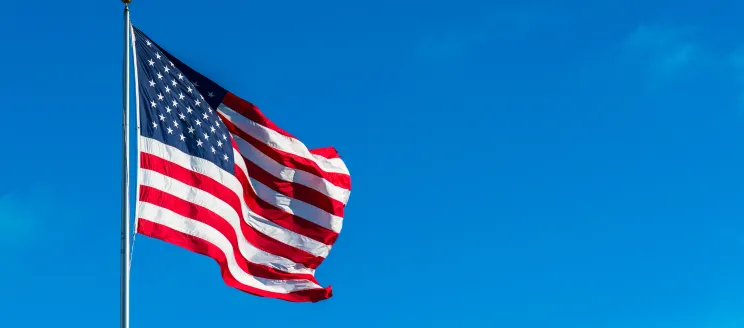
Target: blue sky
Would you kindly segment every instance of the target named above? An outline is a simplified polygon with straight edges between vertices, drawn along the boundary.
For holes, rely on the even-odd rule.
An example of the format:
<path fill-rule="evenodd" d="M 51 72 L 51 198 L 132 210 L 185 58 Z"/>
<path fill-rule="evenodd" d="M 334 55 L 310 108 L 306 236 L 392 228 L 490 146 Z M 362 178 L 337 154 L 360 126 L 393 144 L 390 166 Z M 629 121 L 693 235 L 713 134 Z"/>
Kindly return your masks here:
<path fill-rule="evenodd" d="M 235 1 L 133 1 L 132 22 L 170 52 L 238 95 L 256 103 L 276 123 L 312 147 L 333 145 L 340 151 L 352 173 L 353 189 L 341 238 L 317 274 L 321 283 L 334 285 L 334 298 L 317 304 L 295 304 L 251 296 L 225 287 L 213 260 L 140 235 L 136 240 L 132 276 L 132 327 L 256 327 L 266 325 L 317 327 L 415 327 L 728 328 L 744 326 L 744 222 L 744 171 L 744 45 L 743 4 L 720 0 L 715 7 L 700 1 L 521 1 L 519 6 L 500 1 Z M 122 7 L 118 1 L 82 0 L 71 2 L 4 2 L 0 17 L 3 64 L 0 181 L 0 327 L 116 327 L 118 323 Z"/>

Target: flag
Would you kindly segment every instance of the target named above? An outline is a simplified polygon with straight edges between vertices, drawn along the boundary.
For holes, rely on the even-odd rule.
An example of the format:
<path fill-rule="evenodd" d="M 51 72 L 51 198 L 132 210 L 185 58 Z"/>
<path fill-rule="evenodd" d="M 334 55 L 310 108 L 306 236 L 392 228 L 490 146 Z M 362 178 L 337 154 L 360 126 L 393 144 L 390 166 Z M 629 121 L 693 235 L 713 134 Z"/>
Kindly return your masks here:
<path fill-rule="evenodd" d="M 301 141 L 272 122 L 253 104 L 238 97 L 189 67 L 159 46 L 138 29 L 133 27 L 138 106 L 138 190 L 136 232 L 210 257 L 218 263 L 226 285 L 254 295 L 296 302 L 315 302 L 332 297 L 331 287 L 322 287 L 315 278 L 315 271 L 328 255 L 341 230 L 345 206 L 349 198 L 351 185 L 349 171 L 334 148 L 308 149 Z"/>

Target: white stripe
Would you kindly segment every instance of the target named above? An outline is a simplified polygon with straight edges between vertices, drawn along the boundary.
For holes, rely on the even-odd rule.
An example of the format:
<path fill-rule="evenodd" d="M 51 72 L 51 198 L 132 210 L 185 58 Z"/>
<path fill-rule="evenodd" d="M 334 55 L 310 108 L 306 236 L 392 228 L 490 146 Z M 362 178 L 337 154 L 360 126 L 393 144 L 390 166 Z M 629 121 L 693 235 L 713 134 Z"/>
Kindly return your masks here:
<path fill-rule="evenodd" d="M 322 160 L 328 162 L 331 166 L 336 167 L 343 168 L 341 169 L 345 172 L 339 172 L 349 175 L 350 173 L 344 162 L 341 158 L 326 158 L 322 156 L 314 154 L 311 155 L 317 160 Z"/>
<path fill-rule="evenodd" d="M 302 273 L 313 274 L 313 270 L 303 266 L 283 257 L 263 251 L 250 244 L 245 238 L 240 227 L 240 218 L 235 210 L 223 201 L 212 195 L 196 188 L 187 185 L 154 171 L 142 169 L 140 171 L 142 185 L 154 188 L 172 195 L 181 199 L 198 205 L 207 208 L 227 221 L 231 226 L 237 237 L 239 251 L 247 261 L 272 267 L 278 270 L 290 273 Z"/>
<path fill-rule="evenodd" d="M 177 148 L 167 145 L 157 140 L 151 138 L 140 136 L 139 138 L 141 147 L 140 151 L 146 153 L 165 159 L 175 164 L 187 169 L 207 176 L 221 183 L 231 190 L 240 190 L 242 196 L 242 186 L 235 176 L 225 171 L 214 163 L 198 157 L 191 156 Z"/>
<path fill-rule="evenodd" d="M 317 289 L 322 287 L 308 280 L 281 280 L 269 279 L 251 276 L 240 268 L 234 255 L 232 245 L 228 239 L 218 231 L 212 227 L 201 222 L 184 217 L 167 209 L 148 203 L 140 202 L 138 206 L 138 212 L 141 218 L 165 226 L 182 233 L 202 239 L 216 246 L 224 253 L 227 260 L 228 269 L 231 275 L 240 283 L 251 287 L 271 292 L 280 293 L 287 293 L 311 289 Z"/>
<path fill-rule="evenodd" d="M 349 171 L 342 160 L 338 158 L 330 159 L 310 153 L 306 146 L 301 142 L 294 138 L 288 137 L 255 122 L 239 114 L 223 104 L 219 104 L 218 110 L 222 115 L 244 132 L 273 148 L 313 161 L 324 171 L 344 174 L 348 175 Z"/>
<path fill-rule="evenodd" d="M 249 176 L 243 158 L 239 156 L 238 150 L 234 149 L 235 155 L 235 162 L 239 168 L 249 180 L 251 186 L 258 198 L 286 212 L 300 217 L 317 225 L 335 232 L 340 233 L 343 223 L 343 218 L 332 214 L 312 205 L 277 192 Z"/>
<path fill-rule="evenodd" d="M 244 157 L 275 177 L 288 182 L 298 183 L 313 189 L 329 197 L 345 204 L 347 203 L 349 197 L 350 191 L 344 188 L 336 186 L 325 179 L 314 174 L 309 173 L 302 170 L 297 170 L 283 165 L 275 161 L 249 143 L 238 136 L 233 135 L 240 152 Z"/>
<path fill-rule="evenodd" d="M 320 257 L 327 257 L 331 247 L 313 239 L 284 228 L 260 216 L 249 209 L 243 198 L 243 187 L 235 176 L 223 170 L 213 163 L 196 157 L 190 156 L 175 148 L 171 147 L 153 139 L 145 138 L 148 145 L 147 152 L 179 165 L 187 169 L 201 173 L 225 185 L 235 193 L 240 201 L 242 209 L 244 222 L 263 234 L 280 242 Z M 239 214 L 231 207 L 218 198 L 199 189 L 191 187 L 176 180 L 168 178 L 167 184 L 160 186 L 152 186 L 159 189 L 168 188 L 172 185 L 181 185 L 180 188 L 169 190 L 168 192 L 183 199 L 195 202 L 201 199 L 210 199 L 223 204 L 210 204 L 214 206 L 225 206 L 231 211 L 217 214 L 224 215 L 235 215 L 239 221 Z M 190 162 L 191 166 L 183 165 Z M 236 159 L 243 160 L 240 156 Z M 197 165 L 195 169 L 194 163 Z M 203 207 L 211 208 L 210 206 Z"/>
<path fill-rule="evenodd" d="M 312 205 L 296 199 L 291 198 L 268 187 L 256 180 L 251 178 L 251 185 L 259 198 L 281 209 L 286 212 L 300 217 L 339 234 L 343 224 L 343 218 L 329 213 Z"/>

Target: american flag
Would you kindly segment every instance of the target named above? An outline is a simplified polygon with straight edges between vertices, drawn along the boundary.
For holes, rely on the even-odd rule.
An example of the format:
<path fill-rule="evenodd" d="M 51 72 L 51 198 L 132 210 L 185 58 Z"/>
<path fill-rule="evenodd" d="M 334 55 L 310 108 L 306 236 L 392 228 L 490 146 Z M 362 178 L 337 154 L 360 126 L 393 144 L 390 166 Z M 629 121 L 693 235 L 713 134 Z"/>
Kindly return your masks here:
<path fill-rule="evenodd" d="M 236 96 L 187 66 L 159 46 L 138 29 L 133 27 L 138 103 L 138 119 L 140 127 L 138 138 L 138 193 L 136 229 L 137 233 L 168 242 L 212 258 L 218 262 L 223 278 L 227 285 L 255 295 L 295 302 L 316 302 L 331 297 L 331 287 L 322 287 L 314 277 L 314 272 L 328 255 L 341 230 L 345 206 L 349 198 L 351 185 L 349 171 L 333 147 L 310 150 L 300 141 L 271 122 L 252 104 Z"/>

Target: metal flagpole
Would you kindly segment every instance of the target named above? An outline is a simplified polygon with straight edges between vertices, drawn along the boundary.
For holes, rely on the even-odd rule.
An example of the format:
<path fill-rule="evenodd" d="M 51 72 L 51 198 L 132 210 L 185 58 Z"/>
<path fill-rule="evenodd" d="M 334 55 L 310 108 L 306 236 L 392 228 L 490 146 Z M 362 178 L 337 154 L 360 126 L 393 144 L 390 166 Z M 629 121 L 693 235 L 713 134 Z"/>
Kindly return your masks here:
<path fill-rule="evenodd" d="M 130 68 L 129 64 L 130 52 L 130 27 L 129 10 L 128 5 L 132 0 L 121 0 L 125 4 L 124 11 L 124 48 L 123 71 L 123 91 L 122 152 L 123 157 L 122 170 L 122 195 L 121 240 L 121 271 L 120 328 L 129 328 L 129 284 L 130 240 L 130 210 L 129 193 L 130 189 L 129 182 L 129 96 L 130 81 L 129 78 Z"/>

